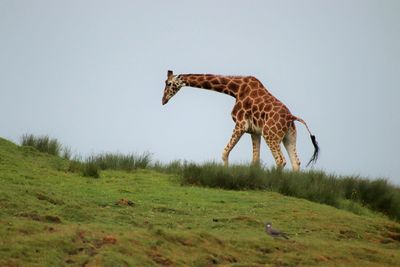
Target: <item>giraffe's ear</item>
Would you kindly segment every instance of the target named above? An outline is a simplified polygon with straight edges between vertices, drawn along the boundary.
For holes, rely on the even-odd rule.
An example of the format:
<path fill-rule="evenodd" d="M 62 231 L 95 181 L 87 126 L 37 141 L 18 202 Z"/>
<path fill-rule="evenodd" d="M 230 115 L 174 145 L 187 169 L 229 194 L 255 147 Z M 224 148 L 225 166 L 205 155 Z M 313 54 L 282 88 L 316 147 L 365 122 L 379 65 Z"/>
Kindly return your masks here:
<path fill-rule="evenodd" d="M 168 78 L 172 76 L 173 75 L 173 71 L 172 70 L 168 70 L 167 75 Z"/>

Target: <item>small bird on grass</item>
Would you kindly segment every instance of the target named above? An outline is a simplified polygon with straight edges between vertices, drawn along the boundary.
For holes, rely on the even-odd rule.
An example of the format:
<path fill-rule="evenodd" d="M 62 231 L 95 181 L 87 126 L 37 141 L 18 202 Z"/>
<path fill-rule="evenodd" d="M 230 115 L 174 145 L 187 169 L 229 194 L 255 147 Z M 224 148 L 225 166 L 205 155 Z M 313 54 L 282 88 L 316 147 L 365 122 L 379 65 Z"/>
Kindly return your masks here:
<path fill-rule="evenodd" d="M 276 229 L 274 229 L 272 228 L 272 224 L 269 222 L 267 222 L 265 226 L 266 226 L 266 227 L 265 231 L 268 232 L 266 233 L 275 238 L 283 237 L 281 238 L 289 239 L 289 238 L 286 233 L 280 231 Z"/>

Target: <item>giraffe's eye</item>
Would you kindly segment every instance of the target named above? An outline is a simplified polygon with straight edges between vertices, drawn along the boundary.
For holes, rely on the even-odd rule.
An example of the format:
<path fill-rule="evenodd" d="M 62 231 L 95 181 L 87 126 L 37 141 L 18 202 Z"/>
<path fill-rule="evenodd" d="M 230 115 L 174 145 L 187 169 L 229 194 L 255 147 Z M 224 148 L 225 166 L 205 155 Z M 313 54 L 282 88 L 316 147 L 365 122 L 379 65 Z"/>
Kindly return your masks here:
<path fill-rule="evenodd" d="M 169 80 L 167 83 L 168 86 L 171 86 L 172 84 L 171 80 L 170 82 Z"/>

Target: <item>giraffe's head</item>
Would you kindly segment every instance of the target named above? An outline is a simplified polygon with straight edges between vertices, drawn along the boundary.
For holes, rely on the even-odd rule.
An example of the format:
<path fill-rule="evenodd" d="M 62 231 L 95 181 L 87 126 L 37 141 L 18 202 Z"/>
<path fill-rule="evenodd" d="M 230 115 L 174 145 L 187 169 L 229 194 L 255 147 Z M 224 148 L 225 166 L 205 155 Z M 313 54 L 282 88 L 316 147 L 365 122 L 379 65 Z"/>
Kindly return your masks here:
<path fill-rule="evenodd" d="M 173 75 L 173 73 L 170 69 L 167 74 L 167 80 L 165 81 L 165 85 L 164 94 L 162 100 L 162 104 L 165 105 L 179 90 L 179 89 L 185 85 L 180 79 L 180 76 L 178 75 Z"/>

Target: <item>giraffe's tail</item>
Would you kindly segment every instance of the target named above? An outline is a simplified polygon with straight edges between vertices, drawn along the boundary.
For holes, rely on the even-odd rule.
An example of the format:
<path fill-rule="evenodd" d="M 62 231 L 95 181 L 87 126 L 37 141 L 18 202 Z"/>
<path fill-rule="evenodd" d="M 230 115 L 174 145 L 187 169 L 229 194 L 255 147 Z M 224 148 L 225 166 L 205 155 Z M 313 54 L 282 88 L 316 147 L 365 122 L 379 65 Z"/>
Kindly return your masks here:
<path fill-rule="evenodd" d="M 312 134 L 306 123 L 303 119 L 299 118 L 300 117 L 293 116 L 294 118 L 294 120 L 296 120 L 302 123 L 306 128 L 310 135 L 311 140 L 314 147 L 314 152 L 311 158 L 307 164 L 306 166 L 308 167 L 311 163 L 314 164 L 317 160 L 319 155 L 320 149 L 318 145 L 318 142 L 316 141 L 316 137 Z"/>

